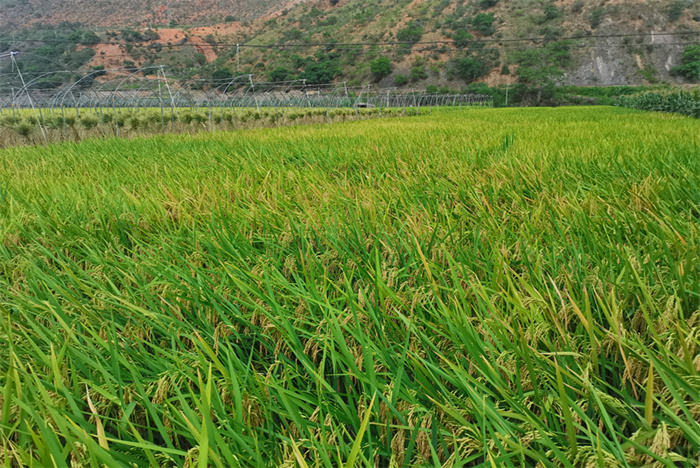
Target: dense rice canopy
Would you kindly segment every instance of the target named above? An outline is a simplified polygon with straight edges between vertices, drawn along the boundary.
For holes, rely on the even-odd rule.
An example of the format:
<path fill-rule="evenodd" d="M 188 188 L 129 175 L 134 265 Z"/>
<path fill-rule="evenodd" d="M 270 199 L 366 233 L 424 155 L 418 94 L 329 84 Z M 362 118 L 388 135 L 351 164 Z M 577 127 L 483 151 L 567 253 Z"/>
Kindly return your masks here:
<path fill-rule="evenodd" d="M 700 124 L 689 118 L 610 108 L 441 111 L 415 118 L 134 140 L 110 140 L 0 151 L 0 459 L 12 466 L 266 466 L 415 466 L 425 464 L 508 466 L 697 466 L 700 449 L 700 249 Z"/>

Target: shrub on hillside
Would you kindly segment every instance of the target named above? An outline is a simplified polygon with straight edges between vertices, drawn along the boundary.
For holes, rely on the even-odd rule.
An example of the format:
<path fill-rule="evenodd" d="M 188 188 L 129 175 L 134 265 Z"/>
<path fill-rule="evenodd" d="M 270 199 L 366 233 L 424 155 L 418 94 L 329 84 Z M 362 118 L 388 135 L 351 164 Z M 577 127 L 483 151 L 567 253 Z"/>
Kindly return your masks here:
<path fill-rule="evenodd" d="M 591 13 L 590 20 L 591 28 L 595 29 L 596 28 L 600 25 L 602 21 L 605 14 L 605 11 L 603 7 L 598 7 L 594 9 L 593 9 Z"/>
<path fill-rule="evenodd" d="M 378 57 L 370 62 L 370 70 L 373 75 L 379 80 L 390 74 L 392 70 L 391 62 L 389 58 L 385 57 Z"/>
<path fill-rule="evenodd" d="M 402 86 L 408 83 L 409 79 L 405 75 L 397 74 L 394 78 L 395 85 L 400 86 Z"/>
<path fill-rule="evenodd" d="M 546 19 L 547 20 L 551 20 L 555 19 L 559 16 L 560 12 L 558 8 L 552 3 L 549 4 L 544 7 L 544 15 Z"/>
<path fill-rule="evenodd" d="M 410 69 L 410 77 L 411 81 L 418 81 L 426 79 L 428 77 L 428 73 L 427 72 L 423 66 L 415 66 Z"/>
<path fill-rule="evenodd" d="M 689 5 L 688 0 L 675 0 L 669 7 L 668 13 L 668 17 L 670 21 L 676 21 L 681 18 L 683 12 Z"/>
<path fill-rule="evenodd" d="M 691 45 L 686 47 L 683 53 L 681 61 L 681 65 L 672 68 L 671 72 L 676 75 L 680 75 L 690 80 L 695 81 L 700 80 L 700 45 Z"/>

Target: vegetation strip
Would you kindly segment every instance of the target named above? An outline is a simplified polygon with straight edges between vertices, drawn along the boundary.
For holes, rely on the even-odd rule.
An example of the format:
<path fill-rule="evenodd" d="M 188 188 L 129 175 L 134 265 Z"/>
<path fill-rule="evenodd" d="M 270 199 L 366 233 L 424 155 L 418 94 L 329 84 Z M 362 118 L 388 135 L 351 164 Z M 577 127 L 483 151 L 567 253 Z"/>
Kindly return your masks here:
<path fill-rule="evenodd" d="M 649 111 L 676 113 L 695 118 L 700 118 L 700 89 L 686 91 L 678 90 L 665 92 L 659 91 L 642 93 L 629 96 L 619 96 L 615 101 L 616 106 Z"/>

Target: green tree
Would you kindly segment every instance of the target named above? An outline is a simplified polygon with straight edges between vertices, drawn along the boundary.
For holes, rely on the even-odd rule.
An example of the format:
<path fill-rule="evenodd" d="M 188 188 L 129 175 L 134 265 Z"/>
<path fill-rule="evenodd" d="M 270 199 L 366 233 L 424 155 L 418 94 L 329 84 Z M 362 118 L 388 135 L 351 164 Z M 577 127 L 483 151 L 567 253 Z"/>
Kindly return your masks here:
<path fill-rule="evenodd" d="M 485 9 L 490 8 L 494 6 L 498 3 L 499 0 L 480 0 L 479 2 L 479 6 L 481 9 Z"/>
<path fill-rule="evenodd" d="M 269 75 L 269 80 L 272 82 L 279 82 L 287 80 L 290 75 L 290 71 L 284 67 L 276 67 Z"/>
<path fill-rule="evenodd" d="M 414 44 L 420 41 L 423 31 L 423 27 L 417 22 L 414 20 L 409 22 L 407 26 L 398 32 L 396 38 L 401 42 L 407 42 L 411 44 Z"/>
<path fill-rule="evenodd" d="M 316 55 L 316 60 L 309 63 L 305 67 L 304 72 L 299 75 L 299 79 L 306 79 L 308 84 L 323 84 L 332 82 L 333 80 L 341 71 L 337 63 L 337 58 L 335 54 L 324 55 L 320 50 Z"/>
<path fill-rule="evenodd" d="M 541 103 L 542 96 L 544 92 L 553 90 L 556 79 L 562 76 L 564 72 L 563 68 L 570 62 L 570 43 L 566 41 L 549 43 L 543 47 L 529 49 L 515 53 L 513 59 L 519 64 L 518 73 L 519 80 L 532 86 L 537 90 L 537 104 Z"/>
<path fill-rule="evenodd" d="M 459 30 L 452 35 L 452 38 L 455 44 L 459 48 L 465 48 L 469 47 L 471 41 L 475 38 L 465 30 Z"/>
<path fill-rule="evenodd" d="M 690 45 L 685 48 L 681 60 L 681 64 L 672 68 L 671 73 L 682 76 L 690 80 L 700 80 L 700 45 Z"/>
<path fill-rule="evenodd" d="M 297 41 L 301 40 L 304 36 L 304 33 L 300 30 L 296 28 L 291 28 L 285 32 L 281 40 L 283 43 L 286 42 L 290 42 Z"/>
<path fill-rule="evenodd" d="M 307 65 L 311 60 L 310 58 L 304 58 L 297 54 L 295 54 L 290 57 L 292 64 L 293 68 L 299 70 L 297 69 L 305 68 Z"/>
<path fill-rule="evenodd" d="M 200 65 L 202 65 L 206 64 L 206 56 L 202 53 L 197 52 L 194 54 L 194 58 L 196 62 Z"/>
<path fill-rule="evenodd" d="M 494 24 L 496 17 L 492 14 L 480 13 L 471 19 L 471 24 L 474 29 L 483 35 L 487 36 L 493 34 L 495 31 Z"/>
<path fill-rule="evenodd" d="M 485 70 L 483 63 L 472 57 L 464 57 L 459 59 L 453 60 L 448 63 L 448 75 L 470 82 L 475 80 L 483 75 Z"/>
<path fill-rule="evenodd" d="M 550 4 L 549 4 L 544 7 L 544 11 L 545 19 L 547 20 L 551 20 L 555 19 L 559 16 L 560 12 L 558 8 L 552 3 Z"/>
<path fill-rule="evenodd" d="M 220 69 L 215 71 L 212 75 L 212 79 L 219 81 L 229 81 L 233 79 L 233 75 L 232 72 L 226 69 Z"/>
<path fill-rule="evenodd" d="M 375 76 L 379 80 L 390 74 L 392 70 L 392 67 L 390 59 L 386 57 L 378 57 L 370 62 L 370 70 Z"/>
<path fill-rule="evenodd" d="M 83 32 L 81 37 L 79 41 L 80 44 L 85 45 L 94 45 L 99 43 L 100 41 L 100 37 L 95 33 L 91 31 L 87 31 Z"/>

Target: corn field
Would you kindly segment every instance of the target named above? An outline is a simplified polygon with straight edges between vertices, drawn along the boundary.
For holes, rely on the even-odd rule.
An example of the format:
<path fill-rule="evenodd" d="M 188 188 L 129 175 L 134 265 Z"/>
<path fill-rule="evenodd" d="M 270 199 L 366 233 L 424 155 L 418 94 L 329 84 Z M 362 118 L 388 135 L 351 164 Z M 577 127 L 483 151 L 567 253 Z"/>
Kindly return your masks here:
<path fill-rule="evenodd" d="M 655 91 L 628 96 L 620 96 L 614 101 L 616 106 L 649 111 L 654 111 L 672 113 L 676 113 L 695 118 L 700 118 L 700 89 L 688 91 L 679 90 L 666 92 Z"/>
<path fill-rule="evenodd" d="M 700 465 L 700 142 L 696 119 L 612 107 L 582 108 L 437 110 L 414 117 L 148 137 L 98 139 L 0 150 L 0 458 L 4 466 L 101 467 L 419 467 L 696 467 Z"/>

